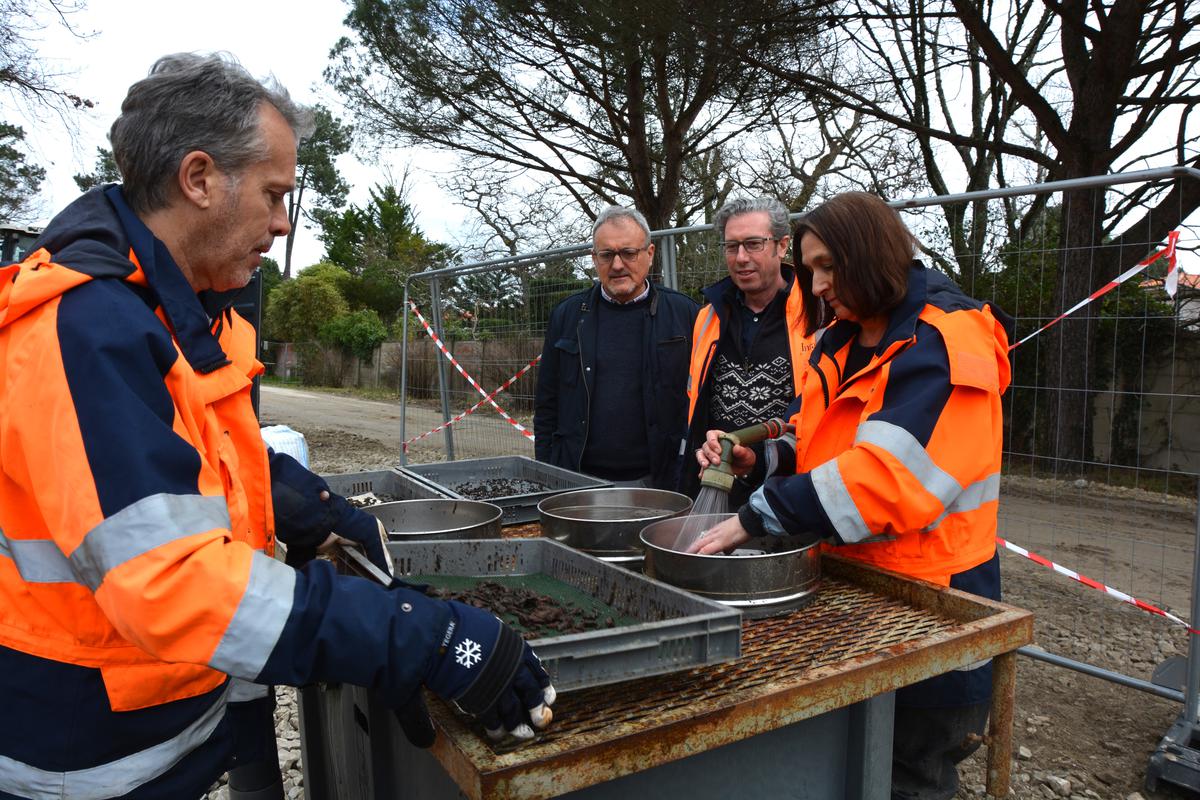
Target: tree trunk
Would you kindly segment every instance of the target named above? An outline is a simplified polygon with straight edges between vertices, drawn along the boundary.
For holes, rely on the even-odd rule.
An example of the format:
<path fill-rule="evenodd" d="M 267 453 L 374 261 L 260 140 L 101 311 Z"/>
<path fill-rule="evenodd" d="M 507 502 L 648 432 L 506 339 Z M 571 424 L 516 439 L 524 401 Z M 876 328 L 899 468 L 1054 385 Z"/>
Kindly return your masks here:
<path fill-rule="evenodd" d="M 1053 460 L 1052 467 L 1058 472 L 1063 461 L 1072 463 L 1079 469 L 1093 457 L 1093 418 L 1095 393 L 1102 388 L 1090 385 L 1094 357 L 1094 319 L 1098 306 L 1090 305 L 1065 318 L 1047 333 L 1045 381 L 1040 384 L 1046 388 L 1047 424 L 1040 427 L 1042 440 L 1036 454 Z M 1051 314 L 1055 317 L 1088 296 L 1113 277 L 1101 243 L 1101 225 L 1104 209 L 1104 189 L 1064 191 L 1060 240 L 1060 267 Z"/>
<path fill-rule="evenodd" d="M 296 233 L 296 229 L 294 225 L 287 234 L 285 251 L 284 266 L 282 276 L 284 280 L 290 279 L 291 275 L 292 252 Z"/>

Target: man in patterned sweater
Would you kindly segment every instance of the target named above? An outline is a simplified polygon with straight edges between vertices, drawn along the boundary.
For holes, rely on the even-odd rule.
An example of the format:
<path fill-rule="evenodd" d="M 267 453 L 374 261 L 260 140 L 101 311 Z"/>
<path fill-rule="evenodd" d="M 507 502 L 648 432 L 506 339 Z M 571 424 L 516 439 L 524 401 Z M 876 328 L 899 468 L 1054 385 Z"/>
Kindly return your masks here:
<path fill-rule="evenodd" d="M 787 208 L 780 201 L 766 197 L 731 200 L 719 209 L 713 222 L 730 275 L 703 290 L 708 304 L 700 310 L 694 327 L 688 384 L 689 422 L 687 446 L 683 451 L 680 490 L 694 497 L 699 489 L 696 450 L 703 444 L 707 430 L 734 430 L 774 417 L 786 418 L 788 406 L 799 391 L 799 377 L 812 348 L 812 334 L 818 324 L 816 306 L 798 287 L 792 267 L 784 262 L 791 239 Z M 731 507 L 744 503 L 762 475 L 752 475 L 735 483 L 730 499 Z M 758 473 L 774 466 L 772 456 L 760 453 Z"/>

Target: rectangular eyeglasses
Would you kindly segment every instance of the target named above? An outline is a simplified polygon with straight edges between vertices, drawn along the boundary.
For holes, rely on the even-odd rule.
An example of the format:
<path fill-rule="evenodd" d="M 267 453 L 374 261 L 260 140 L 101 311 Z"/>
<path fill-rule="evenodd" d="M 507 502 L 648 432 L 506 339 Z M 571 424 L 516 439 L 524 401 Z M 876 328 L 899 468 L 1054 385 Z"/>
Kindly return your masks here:
<path fill-rule="evenodd" d="M 719 243 L 725 255 L 732 257 L 737 255 L 739 248 L 744 247 L 747 253 L 757 253 L 763 251 L 767 242 L 778 240 L 774 237 L 750 237 L 742 240 L 727 240 Z"/>
<path fill-rule="evenodd" d="M 619 255 L 624 262 L 630 262 L 638 256 L 638 254 L 648 249 L 649 245 L 639 248 L 628 247 L 617 250 L 592 250 L 592 257 L 600 264 L 611 264 L 615 257 Z"/>

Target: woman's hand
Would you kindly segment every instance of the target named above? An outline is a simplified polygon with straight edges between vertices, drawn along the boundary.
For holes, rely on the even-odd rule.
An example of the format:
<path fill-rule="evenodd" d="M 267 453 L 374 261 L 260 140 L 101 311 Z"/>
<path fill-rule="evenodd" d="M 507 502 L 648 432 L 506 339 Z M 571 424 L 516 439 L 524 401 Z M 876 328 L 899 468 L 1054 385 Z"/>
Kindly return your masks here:
<path fill-rule="evenodd" d="M 724 432 L 719 430 L 711 430 L 707 432 L 705 441 L 702 447 L 695 452 L 701 473 L 710 466 L 717 466 L 721 461 L 721 444 L 719 438 Z M 743 476 L 749 473 L 753 468 L 756 462 L 756 455 L 752 449 L 736 444 L 731 451 L 731 469 L 734 475 Z"/>
<path fill-rule="evenodd" d="M 736 515 L 711 528 L 687 549 L 688 553 L 708 555 L 732 551 L 751 538 Z"/>

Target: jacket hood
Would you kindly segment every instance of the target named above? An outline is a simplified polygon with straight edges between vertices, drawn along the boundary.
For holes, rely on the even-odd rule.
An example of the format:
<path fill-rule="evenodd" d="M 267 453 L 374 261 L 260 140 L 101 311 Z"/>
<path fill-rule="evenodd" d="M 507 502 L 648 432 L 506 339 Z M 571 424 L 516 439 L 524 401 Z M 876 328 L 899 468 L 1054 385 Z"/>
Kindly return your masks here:
<path fill-rule="evenodd" d="M 945 312 L 945 316 L 931 324 L 942 331 L 951 363 L 951 372 L 963 382 L 1004 392 L 1011 376 L 1008 348 L 1013 322 L 1012 318 L 997 306 L 977 300 L 964 293 L 949 277 L 938 271 L 927 269 L 922 262 L 914 260 L 909 272 L 906 295 L 899 305 L 890 312 L 888 326 L 875 352 L 882 353 L 896 343 L 916 336 L 922 310 L 928 305 Z M 817 332 L 817 342 L 809 362 L 816 364 L 821 354 L 837 351 L 861 330 L 856 322 L 836 321 L 829 327 Z"/>
<path fill-rule="evenodd" d="M 23 263 L 0 267 L 0 329 L 43 304 L 88 281 L 103 278 L 123 280 L 151 295 L 151 305 L 162 309 L 188 362 L 199 372 L 209 372 L 229 362 L 212 331 L 210 315 L 165 246 L 132 211 L 118 185 L 106 185 L 88 191 L 55 216 L 36 243 L 36 248 Z"/>
<path fill-rule="evenodd" d="M 116 219 L 114 209 L 103 191 L 108 187 L 97 187 L 79 197 L 49 223 L 24 262 L 0 267 L 0 327 L 6 326 L 42 304 L 95 277 L 114 277 L 125 279 L 136 270 L 125 254 L 129 253 L 129 243 Z M 71 267 L 72 262 L 89 264 L 87 271 Z"/>
<path fill-rule="evenodd" d="M 967 295 L 949 277 L 938 271 L 926 269 L 920 261 L 915 261 L 910 276 L 910 292 L 904 306 L 912 300 L 914 283 L 919 293 L 923 285 L 924 303 L 947 313 L 932 324 L 942 330 L 949 357 L 952 380 L 956 383 L 971 385 L 1004 393 L 1011 379 L 1011 366 L 1008 354 L 1008 347 L 1013 328 L 1013 319 L 996 305 L 978 300 Z"/>

